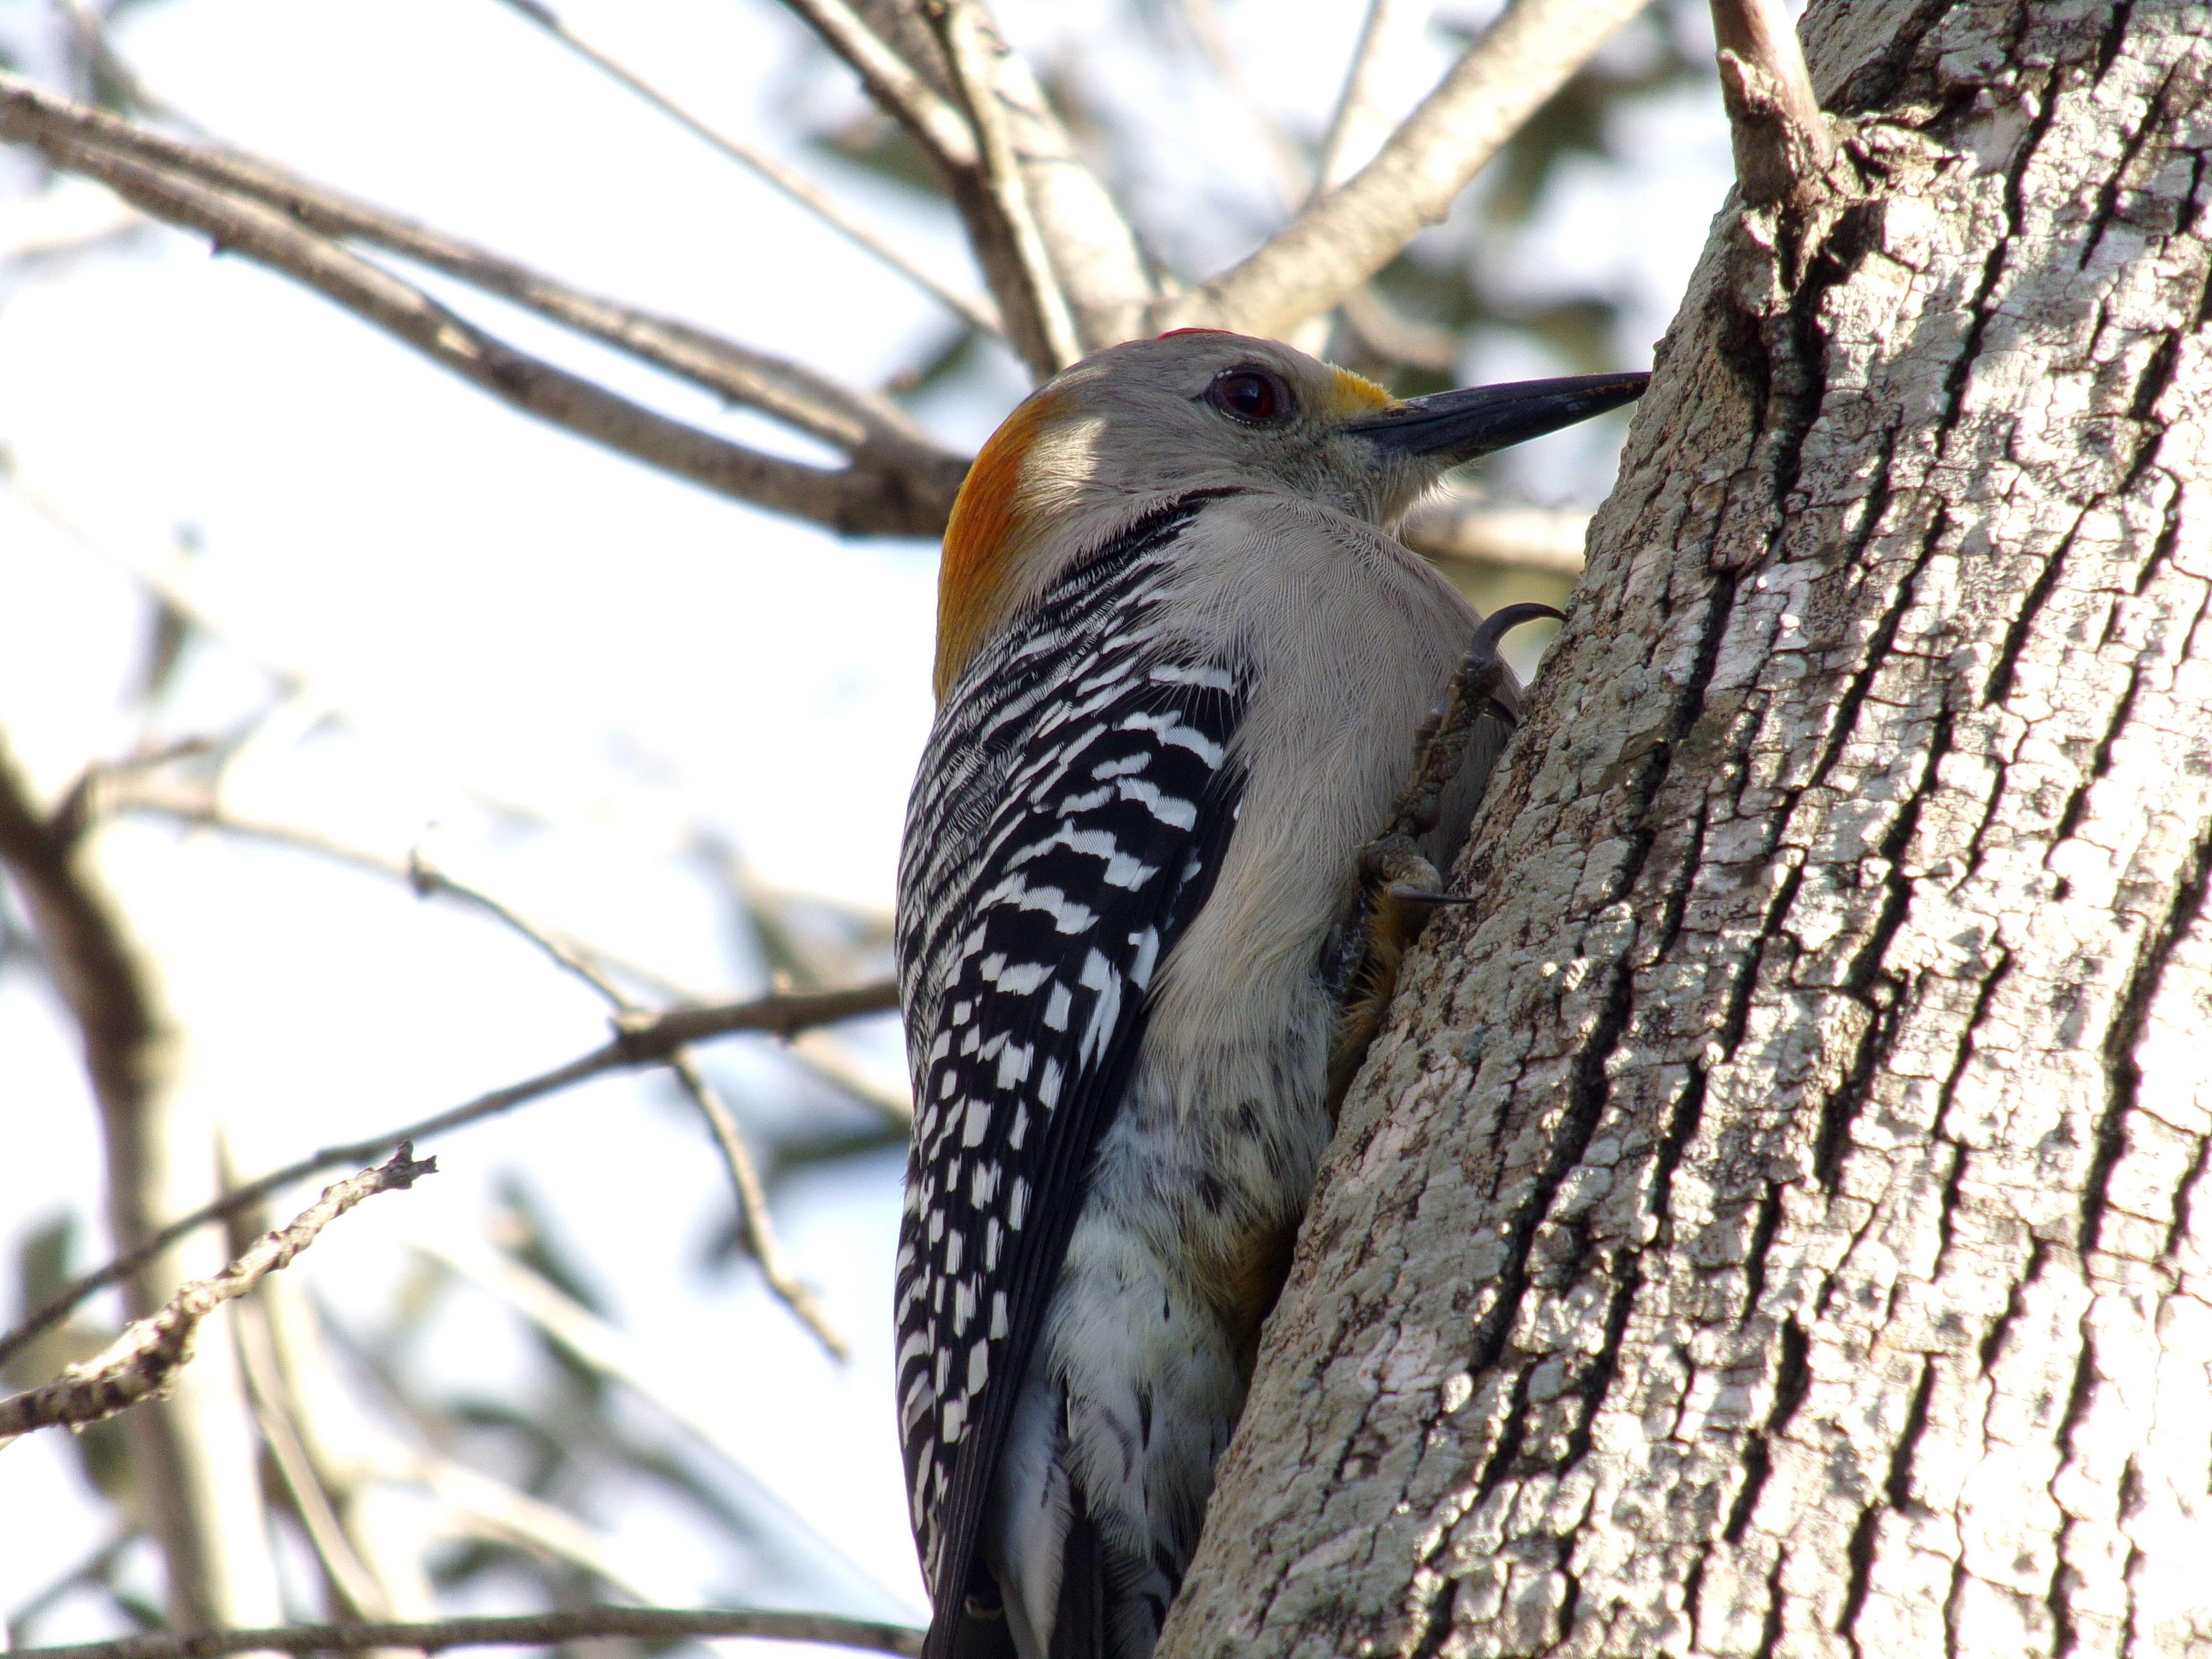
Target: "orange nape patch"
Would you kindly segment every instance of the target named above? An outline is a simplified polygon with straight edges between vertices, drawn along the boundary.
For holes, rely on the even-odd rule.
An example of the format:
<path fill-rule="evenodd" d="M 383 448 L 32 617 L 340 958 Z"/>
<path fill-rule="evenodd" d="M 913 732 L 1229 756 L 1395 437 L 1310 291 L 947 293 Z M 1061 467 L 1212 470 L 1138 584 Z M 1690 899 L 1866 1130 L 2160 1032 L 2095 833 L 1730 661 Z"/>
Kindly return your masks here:
<path fill-rule="evenodd" d="M 1004 600 L 1005 580 L 1016 552 L 1024 463 L 1038 432 L 1064 412 L 1066 399 L 1060 394 L 1041 391 L 1022 402 L 983 444 L 955 500 L 943 540 L 939 578 L 937 647 L 933 676 L 934 693 L 941 700 L 981 642 Z"/>
<path fill-rule="evenodd" d="M 1203 335 L 1206 334 L 1224 335 L 1231 331 L 1208 326 L 1193 325 L 1172 329 L 1158 335 L 1155 338 L 1163 339 L 1191 335 Z"/>

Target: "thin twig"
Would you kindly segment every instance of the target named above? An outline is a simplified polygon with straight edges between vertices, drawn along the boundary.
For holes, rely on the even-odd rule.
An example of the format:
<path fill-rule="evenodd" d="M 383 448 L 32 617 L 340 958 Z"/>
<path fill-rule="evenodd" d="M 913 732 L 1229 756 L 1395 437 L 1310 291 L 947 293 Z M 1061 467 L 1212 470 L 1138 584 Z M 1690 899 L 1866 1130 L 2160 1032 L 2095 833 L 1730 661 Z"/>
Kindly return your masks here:
<path fill-rule="evenodd" d="M 688 1049 L 680 1049 L 669 1060 L 670 1069 L 706 1121 L 716 1142 L 735 1190 L 739 1223 L 747 1247 L 771 1293 L 817 1338 L 831 1357 L 842 1364 L 851 1359 L 850 1346 L 828 1319 L 814 1291 L 784 1266 L 768 1209 L 767 1198 L 754 1161 L 732 1113 L 709 1084 Z"/>
<path fill-rule="evenodd" d="M 76 1565 L 13 1608 L 0 1623 L 0 1651 L 10 1650 L 17 1645 L 16 1639 L 27 1627 L 80 1586 L 105 1582 L 122 1554 L 142 1534 L 138 1526 L 126 1522 L 112 1533 L 107 1540 Z"/>
<path fill-rule="evenodd" d="M 537 948 L 558 967 L 587 984 L 618 1011 L 627 1012 L 637 1006 L 591 957 L 591 954 L 568 938 L 527 920 L 505 902 L 453 878 L 434 865 L 419 845 L 410 848 L 405 874 L 410 887 L 420 898 L 444 893 L 483 911 Z"/>
<path fill-rule="evenodd" d="M 1312 202 L 1286 227 L 1243 261 L 1196 289 L 1158 301 L 1152 307 L 1151 327 L 1214 326 L 1266 336 L 1281 335 L 1306 317 L 1329 307 L 1389 262 L 1422 226 L 1443 220 L 1460 191 L 1508 139 L 1647 0 L 1516 0 L 1401 125 L 1372 160 L 1344 185 Z"/>
<path fill-rule="evenodd" d="M 800 1540 L 811 1554 L 856 1587 L 878 1597 L 886 1594 L 871 1575 L 752 1471 L 730 1440 L 727 1420 L 696 1408 L 670 1384 L 688 1374 L 671 1370 L 659 1357 L 641 1352 L 635 1341 L 504 1250 L 460 1247 L 434 1236 L 410 1240 L 413 1249 L 453 1269 L 534 1324 L 580 1363 L 629 1389 L 716 1452 L 744 1484 L 749 1502 L 759 1507 L 776 1536 Z"/>
<path fill-rule="evenodd" d="M 114 49 L 103 15 L 83 0 L 58 0 L 58 8 L 66 19 L 84 65 L 124 106 L 174 125 L 182 131 L 205 137 L 204 130 L 188 115 L 154 94 L 139 77 L 134 67 Z"/>
<path fill-rule="evenodd" d="M 144 212 L 209 236 L 216 245 L 299 281 L 514 407 L 714 490 L 852 533 L 935 535 L 940 529 L 966 463 L 911 436 L 896 442 L 881 411 L 838 428 L 854 465 L 828 469 L 763 453 L 661 415 L 507 344 L 435 302 L 419 289 L 305 228 L 293 203 L 281 210 L 204 182 L 173 162 L 143 160 L 144 150 L 176 141 L 136 141 L 131 153 L 105 141 L 118 124 L 0 73 L 0 136 L 31 144 L 57 165 L 98 179 Z M 520 272 L 537 308 L 696 380 L 731 370 L 727 343 L 709 350 L 704 333 L 575 295 L 555 295 L 546 280 Z M 793 392 L 794 367 L 781 364 L 779 376 L 754 373 L 744 393 L 720 389 L 815 433 L 836 413 Z M 496 293 L 511 289 L 518 269 L 487 270 L 478 258 L 466 275 Z M 220 171 L 199 151 L 198 171 Z M 849 414 L 862 394 L 845 393 Z"/>
<path fill-rule="evenodd" d="M 624 979 L 692 1004 L 696 994 L 652 970 L 527 916 L 432 865 L 418 848 L 404 861 L 343 842 L 303 826 L 240 817 L 219 805 L 213 793 L 193 785 L 175 785 L 149 778 L 145 770 L 173 755 L 96 769 L 91 777 L 89 811 L 143 814 L 302 852 L 410 884 L 418 894 L 443 896 L 493 915 L 621 1008 L 635 1012 L 614 981 Z M 823 1045 L 824 1032 L 799 1033 L 790 1056 L 815 1075 L 875 1110 L 902 1130 L 911 1125 L 911 1103 L 866 1077 L 838 1048 Z M 192 740 L 198 753 L 204 740 Z"/>
<path fill-rule="evenodd" d="M 903 1627 L 813 1613 L 593 1607 L 550 1613 L 460 1618 L 425 1622 L 302 1626 L 186 1634 L 149 1633 L 91 1644 L 20 1650 L 10 1659 L 221 1659 L 222 1656 L 264 1650 L 304 1654 L 316 1651 L 351 1652 L 386 1647 L 439 1651 L 453 1647 L 499 1644 L 549 1645 L 586 1639 L 619 1638 L 649 1642 L 735 1637 L 817 1643 L 874 1652 L 910 1656 L 921 1653 L 921 1632 Z"/>
<path fill-rule="evenodd" d="M 677 1048 L 665 1061 L 705 1121 L 730 1176 L 742 1234 L 770 1291 L 840 1364 L 850 1359 L 850 1346 L 829 1320 L 813 1291 L 784 1267 L 757 1168 L 733 1114 L 709 1084 L 688 1048 Z M 555 963 L 594 988 L 619 1018 L 651 1018 L 609 977 L 560 939 L 526 921 L 500 901 L 453 881 L 428 865 L 418 848 L 410 855 L 410 872 L 420 894 L 443 889 L 477 904 L 543 950 Z"/>
<path fill-rule="evenodd" d="M 71 1367 L 55 1382 L 0 1401 L 0 1441 L 40 1427 L 95 1423 L 164 1392 L 174 1373 L 190 1360 L 198 1325 L 216 1307 L 249 1291 L 267 1273 L 287 1267 L 331 1221 L 371 1195 L 410 1187 L 421 1176 L 436 1171 L 435 1159 L 415 1161 L 410 1143 L 402 1142 L 387 1162 L 327 1188 L 319 1199 L 283 1230 L 270 1231 L 217 1275 L 182 1284 L 157 1313 L 129 1327 L 105 1352 L 82 1365 Z"/>
<path fill-rule="evenodd" d="M 352 1547 L 297 1430 L 278 1369 L 268 1324 L 262 1310 L 248 1304 L 234 1316 L 239 1351 L 257 1425 L 311 1546 L 330 1583 L 354 1617 L 390 1619 L 394 1613 L 380 1584 Z"/>
<path fill-rule="evenodd" d="M 741 1031 L 787 1037 L 813 1026 L 896 1010 L 896 984 L 884 981 L 842 990 L 769 996 L 744 1002 L 683 1008 L 617 1019 L 618 1035 L 606 1044 L 529 1079 L 496 1089 L 416 1123 L 369 1139 L 325 1149 L 256 1179 L 155 1231 L 134 1249 L 67 1285 L 0 1338 L 0 1363 L 3 1363 L 89 1296 L 127 1277 L 177 1239 L 258 1201 L 276 1191 L 331 1169 L 380 1156 L 404 1140 L 421 1140 L 494 1115 L 608 1073 L 665 1060 L 684 1045 Z"/>
<path fill-rule="evenodd" d="M 1770 204 L 1800 192 L 1817 180 L 1836 155 L 1834 128 L 1820 107 L 1796 30 L 1779 0 L 1711 0 L 1723 99 L 1729 117 L 1734 158 L 1743 199 L 1753 206 Z"/>
<path fill-rule="evenodd" d="M 377 1581 L 383 1609 L 356 1608 L 357 1616 L 386 1620 L 428 1618 L 436 1612 L 417 1583 L 391 1582 L 391 1548 L 380 1548 L 360 1498 L 368 1483 L 380 1480 L 422 1488 L 442 1509 L 451 1534 L 500 1542 L 544 1559 L 573 1563 L 599 1578 L 624 1600 L 650 1605 L 669 1598 L 639 1580 L 615 1559 L 607 1540 L 572 1515 L 437 1454 L 419 1449 L 367 1416 L 340 1383 L 331 1366 L 313 1300 L 282 1280 L 272 1280 L 238 1311 L 242 1348 L 252 1357 L 251 1341 L 265 1337 L 272 1382 L 319 1486 L 347 1508 L 348 1547 Z"/>
<path fill-rule="evenodd" d="M 558 965 L 603 991 L 609 976 L 629 980 L 672 998 L 696 1001 L 696 994 L 659 974 L 559 930 L 538 923 L 432 865 L 418 848 L 404 860 L 342 842 L 307 826 L 243 817 L 222 805 L 216 792 L 196 782 L 173 782 L 148 775 L 168 757 L 159 756 L 94 768 L 89 775 L 89 812 L 143 815 L 309 854 L 406 884 L 420 896 L 441 896 L 491 915 L 537 946 Z"/>
<path fill-rule="evenodd" d="M 505 4 L 580 58 L 615 80 L 720 155 L 743 167 L 865 251 L 931 295 L 975 327 L 994 336 L 1002 332 L 998 313 L 987 299 L 951 288 L 910 261 L 895 246 L 849 215 L 817 185 L 774 156 L 743 143 L 697 118 L 619 60 L 574 32 L 541 0 L 501 0 Z"/>

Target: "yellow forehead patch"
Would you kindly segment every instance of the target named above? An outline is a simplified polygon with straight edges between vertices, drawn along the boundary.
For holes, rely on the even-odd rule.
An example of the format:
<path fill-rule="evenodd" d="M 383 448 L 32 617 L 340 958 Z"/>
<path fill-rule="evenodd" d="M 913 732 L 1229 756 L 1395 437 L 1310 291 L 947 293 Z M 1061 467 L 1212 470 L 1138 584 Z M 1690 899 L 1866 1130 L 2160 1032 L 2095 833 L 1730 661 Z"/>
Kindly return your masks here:
<path fill-rule="evenodd" d="M 1382 409 L 1395 401 L 1385 389 L 1358 374 L 1330 365 L 1330 384 L 1322 395 L 1320 413 L 1324 419 L 1334 422 L 1349 421 Z"/>

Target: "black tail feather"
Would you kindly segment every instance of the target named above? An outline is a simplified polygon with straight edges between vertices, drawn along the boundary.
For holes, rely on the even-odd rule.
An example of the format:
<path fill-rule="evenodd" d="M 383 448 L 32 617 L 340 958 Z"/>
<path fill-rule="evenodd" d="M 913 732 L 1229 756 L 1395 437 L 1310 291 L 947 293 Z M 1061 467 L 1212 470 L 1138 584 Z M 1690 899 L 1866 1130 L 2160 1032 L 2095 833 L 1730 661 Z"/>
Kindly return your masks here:
<path fill-rule="evenodd" d="M 1059 1601 L 1051 1640 L 1049 1659 L 1106 1659 L 1106 1591 L 1104 1553 L 1098 1532 L 1077 1493 L 1064 1550 Z"/>

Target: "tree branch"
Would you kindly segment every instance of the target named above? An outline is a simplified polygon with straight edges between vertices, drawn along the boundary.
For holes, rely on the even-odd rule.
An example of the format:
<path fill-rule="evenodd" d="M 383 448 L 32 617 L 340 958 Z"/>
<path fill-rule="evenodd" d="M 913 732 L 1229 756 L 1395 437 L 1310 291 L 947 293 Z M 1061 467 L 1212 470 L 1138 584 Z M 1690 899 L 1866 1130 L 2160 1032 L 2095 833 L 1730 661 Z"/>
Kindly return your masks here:
<path fill-rule="evenodd" d="M 383 1646 L 436 1651 L 459 1646 L 500 1644 L 546 1645 L 594 1638 L 622 1638 L 652 1643 L 702 1638 L 740 1637 L 823 1644 L 874 1652 L 912 1656 L 921 1653 L 921 1632 L 895 1626 L 810 1613 L 593 1607 L 550 1613 L 461 1618 L 416 1623 L 301 1626 L 182 1635 L 151 1632 L 100 1643 L 19 1650 L 14 1659 L 221 1659 L 221 1656 L 264 1650 L 297 1653 L 351 1652 Z"/>
<path fill-rule="evenodd" d="M 1030 201 L 1028 184 L 1011 134 L 1007 102 L 1000 95 L 1000 76 L 1022 68 L 974 0 L 946 0 L 933 18 L 957 93 L 978 137 L 979 160 L 969 199 L 970 232 L 1009 318 L 1019 315 L 1012 337 L 1039 379 L 1046 378 L 1084 355 L 1075 320 Z M 988 211 L 975 213 L 978 194 Z"/>
<path fill-rule="evenodd" d="M 1590 514 L 1532 507 L 1501 507 L 1449 496 L 1417 507 L 1407 516 L 1398 534 L 1406 545 L 1430 558 L 1568 576 L 1577 576 L 1583 568 L 1583 546 L 1591 517 Z"/>
<path fill-rule="evenodd" d="M 845 0 L 786 0 L 786 4 L 854 71 L 878 107 L 899 123 L 943 176 L 972 172 L 978 163 L 979 151 L 974 129 L 968 118 Z"/>
<path fill-rule="evenodd" d="M 397 1615 L 380 1582 L 353 1547 L 305 1443 L 280 1371 L 269 1322 L 261 1306 L 249 1304 L 234 1311 L 234 1322 L 241 1364 L 262 1440 L 329 1586 L 352 1617 L 390 1620 Z"/>
<path fill-rule="evenodd" d="M 94 1092 L 104 1103 L 133 1098 L 159 1062 L 154 1052 L 166 1044 L 163 1025 L 119 926 L 80 867 L 82 819 L 66 807 L 51 821 L 40 812 L 0 735 L 0 862 L 15 880 L 43 947 L 55 984 L 76 1022 Z M 0 1346 L 0 1362 L 15 1351 Z"/>
<path fill-rule="evenodd" d="M 123 917 L 104 890 L 86 846 L 81 802 L 67 798 L 53 814 L 42 813 L 0 738 L 0 858 L 24 899 L 52 976 L 78 1028 L 104 1139 L 107 1221 L 125 1264 L 104 1283 L 124 1283 L 129 1315 L 155 1315 L 186 1273 L 161 1223 L 213 1188 L 213 1160 L 204 1127 L 179 1115 L 173 1092 L 178 1042 L 161 1006 L 156 975 L 135 949 Z M 145 1519 L 164 1553 L 171 1619 L 185 1626 L 255 1621 L 276 1611 L 275 1579 L 250 1447 L 238 1431 L 240 1394 L 228 1350 L 219 1349 L 180 1380 L 169 1399 L 127 1424 Z"/>
<path fill-rule="evenodd" d="M 833 1358 L 842 1364 L 851 1358 L 851 1347 L 829 1319 L 814 1290 L 786 1267 L 768 1210 L 767 1197 L 754 1159 L 732 1111 L 705 1077 L 689 1049 L 680 1048 L 667 1061 L 671 1070 L 706 1122 L 721 1155 L 732 1185 L 742 1237 L 769 1291 L 811 1333 Z"/>
<path fill-rule="evenodd" d="M 617 1036 L 609 1043 L 531 1079 L 484 1094 L 430 1117 L 371 1139 L 326 1148 L 250 1182 L 154 1232 L 136 1249 L 67 1285 L 0 1338 L 2 1364 L 89 1296 L 126 1278 L 177 1239 L 258 1201 L 283 1188 L 337 1167 L 378 1157 L 402 1142 L 422 1139 L 498 1114 L 607 1073 L 666 1060 L 685 1044 L 741 1031 L 787 1037 L 814 1026 L 897 1009 L 897 988 L 891 981 L 830 992 L 774 995 L 747 1001 L 617 1017 Z"/>
<path fill-rule="evenodd" d="M 1814 93 L 1797 34 L 1779 0 L 1711 0 L 1723 101 L 1729 117 L 1733 152 L 1743 200 L 1750 205 L 1765 205 L 1796 194 L 1820 176 L 1836 155 L 1836 135 Z"/>
<path fill-rule="evenodd" d="M 1346 183 L 1309 204 L 1292 222 L 1245 260 L 1195 290 L 1156 303 L 1148 327 L 1212 326 L 1276 337 L 1337 301 L 1389 262 L 1422 227 L 1442 221 L 1460 191 L 1524 121 L 1570 77 L 1645 0 L 1516 0 L 1392 136 L 1376 155 Z"/>
<path fill-rule="evenodd" d="M 1334 190 L 1346 182 L 1388 133 L 1388 117 L 1384 110 L 1383 70 L 1401 35 L 1417 31 L 1426 21 L 1427 6 L 1419 0 L 1370 0 L 1319 159 L 1313 187 L 1316 196 Z"/>
<path fill-rule="evenodd" d="M 854 390 L 794 362 L 736 343 L 686 324 L 576 290 L 531 268 L 306 179 L 270 161 L 238 151 L 182 142 L 0 73 L 0 134 L 15 137 L 66 166 L 66 155 L 100 150 L 179 173 L 213 188 L 260 202 L 322 235 L 351 237 L 416 261 L 514 301 L 845 450 L 872 443 L 890 449 L 920 448 L 947 459 L 901 409 L 887 398 Z"/>
<path fill-rule="evenodd" d="M 526 268 L 307 183 L 269 164 L 161 137 L 0 73 L 0 136 L 31 145 L 56 165 L 100 179 L 147 214 L 210 236 L 217 245 L 301 282 L 514 406 L 714 490 L 849 532 L 930 536 L 938 534 L 968 463 L 931 443 L 894 404 L 843 388 L 799 366 L 732 344 L 689 325 L 577 292 Z M 438 305 L 419 289 L 326 239 L 353 235 L 498 294 L 847 451 L 853 465 L 832 470 L 765 454 L 652 411 L 511 347 Z"/>
<path fill-rule="evenodd" d="M 878 24 L 846 0 L 787 0 L 787 3 L 854 70 L 880 107 L 899 122 L 927 157 L 957 211 L 1006 320 L 1008 338 L 1040 377 L 1066 362 L 1139 331 L 1154 284 L 1134 234 L 1109 191 L 1082 159 L 1026 63 L 1006 46 L 979 0 L 955 0 L 924 18 L 921 7 L 880 0 L 870 9 Z"/>
<path fill-rule="evenodd" d="M 302 825 L 237 816 L 222 805 L 219 790 L 197 781 L 175 783 L 147 776 L 149 769 L 178 756 L 169 753 L 92 768 L 79 787 L 86 793 L 88 813 L 141 815 L 255 842 L 288 848 L 404 884 L 420 897 L 443 896 L 490 915 L 535 945 L 559 967 L 585 980 L 603 995 L 620 997 L 611 981 L 627 979 L 677 1000 L 696 1001 L 696 996 L 661 975 L 562 931 L 537 922 L 436 867 L 417 848 L 404 860 L 349 844 Z M 193 752 L 205 752 L 213 744 L 196 744 Z"/>
<path fill-rule="evenodd" d="M 853 217 L 816 184 L 772 155 L 752 148 L 702 121 L 623 64 L 574 32 L 542 0 L 501 0 L 508 7 L 579 57 L 613 79 L 723 156 L 740 165 L 879 261 L 939 301 L 980 331 L 994 335 L 1002 332 L 998 313 L 987 300 L 949 287 L 906 258 L 896 247 Z"/>
<path fill-rule="evenodd" d="M 217 1275 L 182 1284 L 159 1313 L 130 1326 L 110 1348 L 86 1365 L 72 1367 L 53 1383 L 0 1401 L 0 1441 L 42 1427 L 96 1423 L 164 1392 L 175 1371 L 190 1361 L 198 1326 L 216 1307 L 250 1291 L 267 1273 L 288 1267 L 333 1219 L 377 1193 L 409 1188 L 421 1176 L 436 1171 L 435 1160 L 414 1161 L 411 1143 L 403 1142 L 386 1163 L 327 1188 L 318 1200 L 283 1230 L 270 1231 Z"/>

